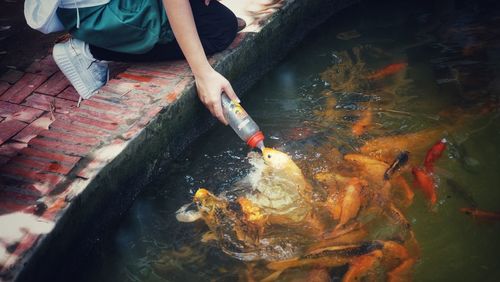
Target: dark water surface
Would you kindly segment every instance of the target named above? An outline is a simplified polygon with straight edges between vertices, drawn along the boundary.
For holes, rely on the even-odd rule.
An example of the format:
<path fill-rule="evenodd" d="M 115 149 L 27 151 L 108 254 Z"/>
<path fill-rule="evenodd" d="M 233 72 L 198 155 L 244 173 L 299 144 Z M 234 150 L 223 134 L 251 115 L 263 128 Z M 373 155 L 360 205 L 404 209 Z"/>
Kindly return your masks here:
<path fill-rule="evenodd" d="M 500 212 L 500 120 L 499 116 L 500 74 L 500 12 L 494 1 L 437 1 L 427 4 L 416 1 L 406 2 L 364 1 L 358 5 L 335 16 L 315 31 L 282 63 L 262 79 L 245 97 L 243 105 L 267 135 L 266 145 L 278 148 L 290 154 L 311 180 L 314 172 L 323 171 L 320 148 L 331 145 L 344 154 L 359 151 L 363 143 L 385 136 L 399 136 L 395 140 L 406 140 L 408 134 L 437 130 L 437 134 L 424 135 L 422 141 L 408 142 L 413 166 L 421 163 L 429 147 L 443 136 L 450 142 L 444 156 L 436 162 L 435 178 L 438 186 L 438 203 L 431 209 L 420 190 L 414 189 L 416 196 L 412 205 L 402 210 L 411 224 L 422 251 L 412 273 L 415 281 L 500 281 L 500 221 L 488 221 L 475 219 L 460 212 L 459 208 L 476 206 L 483 210 Z M 182 204 L 190 202 L 197 188 L 204 187 L 218 194 L 248 174 L 247 148 L 228 127 L 218 126 L 195 142 L 174 164 L 163 168 L 164 174 L 153 182 L 136 201 L 110 239 L 103 243 L 104 249 L 81 268 L 80 281 L 224 281 L 246 280 L 233 269 L 245 269 L 244 264 L 223 253 L 213 244 L 199 243 L 206 228 L 203 223 L 178 223 L 174 213 Z M 358 137 L 352 135 L 352 128 L 363 116 L 366 111 L 372 111 L 372 120 Z M 402 173 L 412 186 L 412 172 L 408 169 Z"/>

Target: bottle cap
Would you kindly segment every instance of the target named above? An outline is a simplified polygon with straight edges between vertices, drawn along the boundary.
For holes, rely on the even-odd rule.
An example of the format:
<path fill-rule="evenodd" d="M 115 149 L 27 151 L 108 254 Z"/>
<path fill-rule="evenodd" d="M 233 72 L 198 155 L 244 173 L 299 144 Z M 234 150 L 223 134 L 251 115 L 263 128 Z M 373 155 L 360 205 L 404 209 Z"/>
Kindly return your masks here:
<path fill-rule="evenodd" d="M 247 145 L 248 145 L 253 148 L 257 146 L 257 144 L 265 139 L 264 134 L 263 135 L 262 131 L 258 131 L 247 140 Z"/>

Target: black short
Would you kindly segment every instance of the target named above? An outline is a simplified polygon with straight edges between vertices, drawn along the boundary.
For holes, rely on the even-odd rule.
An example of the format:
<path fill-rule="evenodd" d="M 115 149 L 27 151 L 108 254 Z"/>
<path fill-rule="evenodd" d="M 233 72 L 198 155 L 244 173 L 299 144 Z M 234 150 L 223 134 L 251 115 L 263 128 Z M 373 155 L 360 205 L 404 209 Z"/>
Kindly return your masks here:
<path fill-rule="evenodd" d="M 197 30 L 203 47 L 206 54 L 212 54 L 226 49 L 234 39 L 236 35 L 238 26 L 236 16 L 227 7 L 215 0 L 212 0 L 208 6 L 205 5 L 203 0 L 190 0 L 192 10 Z M 130 62 L 144 62 L 172 60 L 185 58 L 177 42 L 177 40 L 166 44 L 158 44 L 145 54 L 132 54 L 117 52 L 102 48 L 94 45 L 90 45 L 90 51 L 96 59 L 100 60 Z"/>

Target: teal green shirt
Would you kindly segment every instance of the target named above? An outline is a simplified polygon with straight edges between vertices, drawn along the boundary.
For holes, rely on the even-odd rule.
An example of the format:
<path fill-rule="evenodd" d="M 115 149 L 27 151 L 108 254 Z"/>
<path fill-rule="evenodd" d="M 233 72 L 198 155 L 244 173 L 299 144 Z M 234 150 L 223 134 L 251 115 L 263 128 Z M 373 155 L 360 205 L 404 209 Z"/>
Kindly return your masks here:
<path fill-rule="evenodd" d="M 57 15 L 67 31 L 75 38 L 96 46 L 114 51 L 135 54 L 142 54 L 152 49 L 154 45 L 174 41 L 174 36 L 170 26 L 161 0 L 111 0 L 108 4 L 92 7 L 78 9 L 80 16 L 80 25 L 77 29 L 77 9 L 68 9 L 58 8 Z"/>

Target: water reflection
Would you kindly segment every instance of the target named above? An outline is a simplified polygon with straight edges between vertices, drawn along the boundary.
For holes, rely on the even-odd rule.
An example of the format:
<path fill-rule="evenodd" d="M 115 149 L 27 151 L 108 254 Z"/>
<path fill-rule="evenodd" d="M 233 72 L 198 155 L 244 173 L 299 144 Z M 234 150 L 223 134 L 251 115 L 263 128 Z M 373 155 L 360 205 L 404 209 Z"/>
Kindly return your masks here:
<path fill-rule="evenodd" d="M 499 103 L 499 14 L 493 1 L 470 3 L 438 0 L 435 4 L 409 3 L 365 3 L 337 17 L 317 31 L 283 64 L 265 78 L 249 94 L 245 107 L 271 138 L 268 143 L 288 153 L 300 169 L 311 190 L 306 215 L 298 221 L 301 225 L 266 223 L 264 230 L 240 230 L 240 240 L 221 246 L 224 234 L 237 237 L 235 226 L 241 228 L 251 226 L 244 218 L 252 215 L 259 219 L 249 203 L 235 197 L 236 209 L 227 198 L 227 191 L 239 186 L 252 169 L 244 147 L 229 129 L 220 127 L 206 135 L 172 167 L 166 168 L 168 175 L 158 180 L 136 203 L 116 236 L 115 257 L 112 251 L 103 255 L 108 260 L 123 260 L 106 270 L 106 276 L 89 270 L 89 281 L 105 280 L 109 275 L 131 281 L 228 280 L 279 279 L 283 281 L 312 279 L 389 278 L 395 270 L 410 274 L 417 280 L 496 280 L 500 277 L 498 256 L 500 227 L 493 216 L 475 211 L 495 212 L 499 210 L 500 192 L 495 187 L 499 183 L 497 146 L 500 142 Z M 182 203 L 190 203 L 200 186 L 210 191 L 195 198 L 211 202 L 219 211 L 220 221 L 186 224 L 176 223 L 175 212 Z M 441 157 L 432 161 L 432 171 L 426 165 L 426 154 L 444 136 L 448 141 Z M 409 151 L 409 160 L 386 181 L 383 175 L 402 151 Z M 236 255 L 250 246 L 254 249 L 251 259 Z"/>

